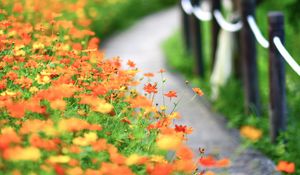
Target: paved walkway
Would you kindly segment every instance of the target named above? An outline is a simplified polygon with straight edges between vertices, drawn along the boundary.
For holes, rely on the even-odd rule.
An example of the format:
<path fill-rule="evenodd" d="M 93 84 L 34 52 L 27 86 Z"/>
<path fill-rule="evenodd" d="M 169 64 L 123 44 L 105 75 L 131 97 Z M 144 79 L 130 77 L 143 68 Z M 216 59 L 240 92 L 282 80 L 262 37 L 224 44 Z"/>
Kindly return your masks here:
<path fill-rule="evenodd" d="M 183 117 L 178 123 L 183 123 L 187 125 L 192 126 L 194 130 L 193 134 L 189 136 L 188 144 L 196 153 L 199 147 L 206 149 L 206 153 L 210 153 L 220 155 L 220 157 L 229 156 L 234 160 L 233 164 L 230 169 L 225 170 L 225 174 L 229 174 L 242 175 L 247 174 L 251 175 L 274 174 L 274 164 L 255 151 L 241 149 L 237 132 L 226 129 L 226 125 L 222 119 L 210 110 L 203 100 L 199 98 L 189 102 L 194 94 L 189 86 L 188 88 L 185 84 L 182 76 L 166 72 L 165 77 L 168 83 L 165 91 L 172 90 L 179 92 L 179 95 L 184 95 L 181 105 L 178 110 Z M 136 63 L 138 68 L 142 71 L 141 74 L 149 72 L 157 73 L 161 68 L 166 69 L 165 58 L 161 46 L 162 42 L 168 38 L 179 26 L 180 20 L 179 11 L 176 7 L 168 10 L 151 15 L 141 20 L 137 24 L 125 31 L 114 36 L 104 43 L 104 48 L 107 58 L 118 56 L 126 63 L 128 59 L 132 60 Z M 157 96 L 157 103 L 162 104 L 161 94 Z M 161 78 L 158 74 L 153 81 L 161 82 Z M 172 109 L 172 105 L 166 98 L 168 109 Z M 141 86 L 138 90 L 142 90 Z"/>

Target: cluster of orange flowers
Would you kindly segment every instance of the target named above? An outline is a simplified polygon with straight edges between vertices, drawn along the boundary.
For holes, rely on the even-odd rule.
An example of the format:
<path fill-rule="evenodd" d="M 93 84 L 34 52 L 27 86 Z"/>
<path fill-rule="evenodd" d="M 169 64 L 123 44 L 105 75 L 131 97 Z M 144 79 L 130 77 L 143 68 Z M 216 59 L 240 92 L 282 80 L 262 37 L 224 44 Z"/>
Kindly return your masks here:
<path fill-rule="evenodd" d="M 180 116 L 176 113 L 166 114 L 153 107 L 150 100 L 134 91 L 132 87 L 139 83 L 134 79 L 137 72 L 134 62 L 128 61 L 129 70 L 121 69 L 121 63 L 118 58 L 104 59 L 104 55 L 98 48 L 100 40 L 94 37 L 94 32 L 87 29 L 90 22 L 84 10 L 86 0 L 71 1 L 30 0 L 22 2 L 2 0 L 1 4 L 7 9 L 0 11 L 0 144 L 0 172 L 18 174 L 26 173 L 71 175 L 116 174 L 142 174 L 147 173 L 152 175 L 169 174 L 174 172 L 193 173 L 197 168 L 192 151 L 184 143 L 186 137 L 192 130 L 186 126 L 178 125 L 172 128 L 172 121 Z M 145 91 L 149 93 L 157 93 L 156 84 L 146 84 Z M 165 156 L 166 151 L 175 151 L 175 156 L 168 160 Z M 178 97 L 175 91 L 171 91 L 164 95 L 170 98 Z M 198 88 L 195 92 L 202 95 Z"/>

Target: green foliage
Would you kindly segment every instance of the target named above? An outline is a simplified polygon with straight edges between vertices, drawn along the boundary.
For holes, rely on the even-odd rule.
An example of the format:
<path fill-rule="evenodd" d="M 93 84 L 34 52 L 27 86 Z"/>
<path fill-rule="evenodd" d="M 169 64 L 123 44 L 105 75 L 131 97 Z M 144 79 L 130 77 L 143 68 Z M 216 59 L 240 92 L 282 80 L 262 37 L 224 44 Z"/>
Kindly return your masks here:
<path fill-rule="evenodd" d="M 152 12 L 157 11 L 168 6 L 173 5 L 178 1 L 176 0 L 135 0 L 116 0 L 114 1 L 106 0 L 104 1 L 89 1 L 89 5 L 93 7 L 88 13 L 93 18 L 92 25 L 92 30 L 95 31 L 98 37 L 103 38 L 107 37 L 114 32 L 122 29 L 129 26 L 135 22 L 139 18 L 148 14 Z"/>

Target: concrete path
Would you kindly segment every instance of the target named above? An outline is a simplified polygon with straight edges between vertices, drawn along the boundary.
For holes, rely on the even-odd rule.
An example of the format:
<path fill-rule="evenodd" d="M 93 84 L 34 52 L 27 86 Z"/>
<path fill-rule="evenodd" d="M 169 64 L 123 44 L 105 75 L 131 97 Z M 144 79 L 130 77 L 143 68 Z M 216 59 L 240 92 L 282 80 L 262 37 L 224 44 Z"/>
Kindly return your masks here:
<path fill-rule="evenodd" d="M 274 167 L 273 163 L 260 154 L 255 151 L 241 149 L 237 132 L 228 130 L 225 123 L 220 116 L 212 112 L 201 98 L 197 98 L 191 102 L 191 100 L 194 95 L 190 87 L 185 85 L 185 81 L 181 76 L 166 72 L 165 77 L 167 86 L 165 92 L 169 90 L 174 90 L 178 92 L 180 96 L 184 95 L 182 102 L 178 110 L 183 117 L 178 123 L 183 123 L 194 128 L 194 132 L 189 137 L 188 144 L 196 153 L 199 147 L 205 148 L 207 154 L 219 155 L 221 157 L 228 156 L 234 160 L 232 165 L 229 169 L 221 170 L 222 174 L 251 175 L 274 174 Z M 173 8 L 168 10 L 151 15 L 141 20 L 135 25 L 127 30 L 112 37 L 104 43 L 104 49 L 107 58 L 120 56 L 124 63 L 129 59 L 135 62 L 141 71 L 141 74 L 150 72 L 157 73 L 161 68 L 166 69 L 165 58 L 161 46 L 162 42 L 168 38 L 176 29 L 178 30 L 180 23 L 179 8 Z M 159 105 L 163 105 L 161 94 L 158 94 L 156 101 Z M 160 73 L 152 79 L 152 82 L 161 82 Z M 168 109 L 171 110 L 174 105 L 166 99 Z M 142 86 L 138 88 L 142 92 Z"/>

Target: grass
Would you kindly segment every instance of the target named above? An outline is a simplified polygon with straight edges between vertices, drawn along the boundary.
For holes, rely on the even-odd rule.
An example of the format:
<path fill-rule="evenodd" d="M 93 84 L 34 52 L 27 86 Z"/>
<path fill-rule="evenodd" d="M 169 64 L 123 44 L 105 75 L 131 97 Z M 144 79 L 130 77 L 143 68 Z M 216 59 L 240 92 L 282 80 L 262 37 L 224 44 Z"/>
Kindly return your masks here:
<path fill-rule="evenodd" d="M 286 66 L 286 80 L 287 92 L 288 114 L 288 126 L 286 132 L 282 133 L 278 139 L 277 144 L 272 144 L 269 138 L 269 134 L 268 109 L 269 105 L 268 62 L 268 51 L 258 45 L 259 86 L 263 111 L 262 116 L 258 117 L 253 114 L 247 116 L 244 112 L 243 103 L 243 90 L 241 81 L 235 77 L 231 77 L 225 87 L 221 88 L 219 99 L 212 103 L 215 110 L 225 115 L 228 120 L 228 126 L 238 128 L 245 125 L 251 125 L 260 128 L 264 134 L 263 138 L 256 142 L 252 143 L 252 146 L 260 150 L 270 157 L 276 162 L 280 160 L 295 162 L 297 168 L 300 166 L 300 141 L 295 138 L 300 138 L 300 119 L 298 118 L 300 111 L 299 105 L 300 101 L 300 93 L 299 89 L 300 85 L 299 77 L 293 72 L 289 66 Z M 167 61 L 174 72 L 175 71 L 179 71 L 185 75 L 190 81 L 203 89 L 209 98 L 210 94 L 210 87 L 209 83 L 210 67 L 210 24 L 205 22 L 201 24 L 202 30 L 205 63 L 206 75 L 203 80 L 193 74 L 192 68 L 194 62 L 191 55 L 185 51 L 181 35 L 178 31 L 164 43 L 163 47 L 167 57 Z M 296 58 L 300 57 L 300 53 L 297 44 L 300 36 L 293 24 L 288 21 L 286 23 L 286 43 L 288 49 Z M 275 2 L 263 3 L 257 11 L 258 24 L 263 32 L 263 36 L 268 36 L 266 32 L 267 30 L 267 12 L 269 11 L 270 3 L 273 3 L 274 10 L 279 10 L 288 11 Z M 300 174 L 299 169 L 296 173 Z M 297 62 L 300 62 L 298 58 Z"/>
<path fill-rule="evenodd" d="M 174 0 L 163 0 L 165 1 L 157 0 L 149 0 L 145 1 L 139 0 L 115 0 L 113 1 L 109 0 L 102 1 L 89 1 L 89 6 L 94 7 L 89 13 L 93 20 L 92 23 L 92 30 L 96 32 L 97 36 L 102 39 L 108 37 L 115 32 L 123 29 L 131 25 L 143 16 L 170 6 L 175 4 L 178 1 Z"/>

